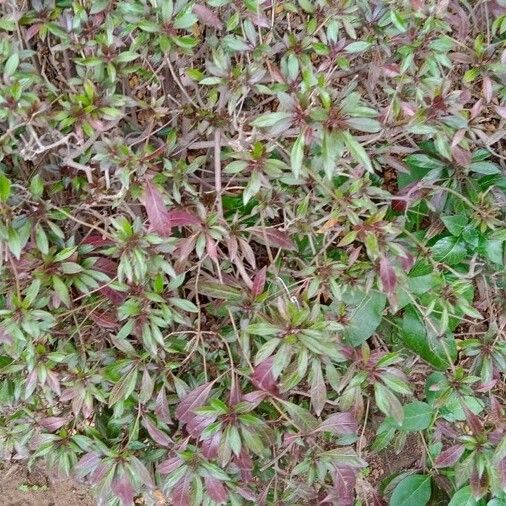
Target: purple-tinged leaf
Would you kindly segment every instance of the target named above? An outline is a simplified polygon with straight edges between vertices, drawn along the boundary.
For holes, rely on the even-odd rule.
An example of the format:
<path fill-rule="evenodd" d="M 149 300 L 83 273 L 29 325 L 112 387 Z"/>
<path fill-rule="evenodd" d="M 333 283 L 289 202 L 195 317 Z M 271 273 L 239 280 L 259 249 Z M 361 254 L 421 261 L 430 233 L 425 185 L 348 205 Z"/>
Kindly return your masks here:
<path fill-rule="evenodd" d="M 142 202 L 146 210 L 150 226 L 150 230 L 162 236 L 167 236 L 170 234 L 171 228 L 170 218 L 168 210 L 163 200 L 161 192 L 157 188 L 151 181 L 146 181 L 145 190 L 142 198 Z"/>
<path fill-rule="evenodd" d="M 150 489 L 154 488 L 154 483 L 151 474 L 147 469 L 145 465 L 136 457 L 131 456 L 129 459 L 129 463 L 131 471 L 134 475 L 138 477 L 143 484 Z"/>
<path fill-rule="evenodd" d="M 239 487 L 235 489 L 236 492 L 244 498 L 249 501 L 251 501 L 255 504 L 261 504 L 256 495 L 254 492 L 246 488 L 242 487 Z"/>
<path fill-rule="evenodd" d="M 463 407 L 465 414 L 467 423 L 469 426 L 473 434 L 480 434 L 483 430 L 483 425 L 481 421 L 477 415 L 476 415 L 465 406 L 463 406 Z"/>
<path fill-rule="evenodd" d="M 216 14 L 210 9 L 206 6 L 201 4 L 195 4 L 193 7 L 193 12 L 200 22 L 208 26 L 219 29 L 219 30 L 223 28 L 223 24 Z"/>
<path fill-rule="evenodd" d="M 254 370 L 251 376 L 251 380 L 254 386 L 259 389 L 269 393 L 273 395 L 279 395 L 279 388 L 272 372 L 273 358 L 268 358 L 257 365 Z"/>
<path fill-rule="evenodd" d="M 210 475 L 207 475 L 203 478 L 206 486 L 206 491 L 211 499 L 219 504 L 223 504 L 227 502 L 228 497 L 228 493 L 225 487 L 221 481 L 217 479 Z"/>
<path fill-rule="evenodd" d="M 8 345 L 12 344 L 12 337 L 7 331 L 4 327 L 0 326 L 0 344 L 8 344 Z"/>
<path fill-rule="evenodd" d="M 156 398 L 155 405 L 155 413 L 159 420 L 167 424 L 172 423 L 172 418 L 171 420 L 168 404 L 164 386 L 162 387 L 159 392 Z"/>
<path fill-rule="evenodd" d="M 474 498 L 478 500 L 483 497 L 486 493 L 488 488 L 488 481 L 486 473 L 484 472 L 480 475 L 476 467 L 472 472 L 470 478 L 470 484 L 471 488 Z"/>
<path fill-rule="evenodd" d="M 139 394 L 139 403 L 143 404 L 147 403 L 151 398 L 153 393 L 154 385 L 153 381 L 147 369 L 144 369 L 141 382 L 141 386 Z"/>
<path fill-rule="evenodd" d="M 312 364 L 310 393 L 311 405 L 317 416 L 319 417 L 324 408 L 327 398 L 326 386 L 324 381 L 320 363 L 319 360 L 314 360 Z"/>
<path fill-rule="evenodd" d="M 63 417 L 49 417 L 39 420 L 39 424 L 47 430 L 51 432 L 53 432 L 60 428 L 67 423 L 67 419 Z"/>
<path fill-rule="evenodd" d="M 162 446 L 166 447 L 170 447 L 173 442 L 169 436 L 159 429 L 145 416 L 143 419 L 143 425 L 147 430 L 151 438 L 157 443 Z"/>
<path fill-rule="evenodd" d="M 444 468 L 453 466 L 460 459 L 466 448 L 462 445 L 454 445 L 445 450 L 439 455 L 435 461 L 435 466 L 439 468 Z"/>
<path fill-rule="evenodd" d="M 496 106 L 495 109 L 498 115 L 502 117 L 502 118 L 506 118 L 506 106 Z"/>
<path fill-rule="evenodd" d="M 252 473 L 253 467 L 253 463 L 250 455 L 247 449 L 243 447 L 239 455 L 233 459 L 235 463 L 239 469 L 242 480 L 247 483 L 252 481 L 253 477 Z"/>
<path fill-rule="evenodd" d="M 110 472 L 112 467 L 114 464 L 110 461 L 106 463 L 100 462 L 91 474 L 89 478 L 89 482 L 94 485 L 98 483 Z"/>
<path fill-rule="evenodd" d="M 256 390 L 242 396 L 242 398 L 241 402 L 246 402 L 250 404 L 252 410 L 256 407 L 264 400 L 266 396 L 266 391 Z"/>
<path fill-rule="evenodd" d="M 61 393 L 61 389 L 59 377 L 58 373 L 54 371 L 48 370 L 47 372 L 46 383 L 49 387 L 55 394 L 59 396 Z"/>
<path fill-rule="evenodd" d="M 337 497 L 339 498 L 339 506 L 353 506 L 355 499 L 355 490 L 357 475 L 357 470 L 346 466 L 340 467 L 334 466 L 333 481 Z"/>
<path fill-rule="evenodd" d="M 218 457 L 218 452 L 222 437 L 222 432 L 217 430 L 210 438 L 205 440 L 201 442 L 201 446 L 202 454 L 208 459 L 214 459 Z"/>
<path fill-rule="evenodd" d="M 192 475 L 187 472 L 177 483 L 172 490 L 171 498 L 172 502 L 172 506 L 187 506 L 191 504 L 191 495 L 190 497 Z"/>
<path fill-rule="evenodd" d="M 133 487 L 128 478 L 124 477 L 123 478 L 117 479 L 113 482 L 111 487 L 115 494 L 120 499 L 123 506 L 130 506 L 134 504 L 135 491 Z"/>
<path fill-rule="evenodd" d="M 392 266 L 390 261 L 387 257 L 383 256 L 380 260 L 380 276 L 382 284 L 383 290 L 385 293 L 390 294 L 394 292 L 396 287 L 397 279 L 395 272 Z"/>
<path fill-rule="evenodd" d="M 84 477 L 95 471 L 101 460 L 101 456 L 98 452 L 94 451 L 85 454 L 81 458 L 76 465 L 75 470 L 78 477 Z"/>
<path fill-rule="evenodd" d="M 506 457 L 503 457 L 497 464 L 498 474 L 500 483 L 503 488 L 506 488 Z"/>
<path fill-rule="evenodd" d="M 200 437 L 202 431 L 206 428 L 216 420 L 216 415 L 193 415 L 191 419 L 186 423 L 186 429 L 190 435 L 196 438 Z"/>
<path fill-rule="evenodd" d="M 261 270 L 256 273 L 254 278 L 253 280 L 253 284 L 251 290 L 254 297 L 258 296 L 259 295 L 264 292 L 263 291 L 265 286 L 266 278 L 266 266 L 264 266 Z"/>
<path fill-rule="evenodd" d="M 200 225 L 202 221 L 198 217 L 190 212 L 182 210 L 173 210 L 168 212 L 169 222 L 172 227 L 179 227 L 193 225 Z"/>
<path fill-rule="evenodd" d="M 270 246 L 284 249 L 289 250 L 294 250 L 295 248 L 294 243 L 286 232 L 272 228 L 265 228 L 255 227 L 251 229 L 251 230 L 255 238 L 259 243 Z"/>
<path fill-rule="evenodd" d="M 167 474 L 171 473 L 175 470 L 183 465 L 183 460 L 178 456 L 177 456 L 167 459 L 158 465 L 158 471 L 162 474 Z"/>
<path fill-rule="evenodd" d="M 331 432 L 338 435 L 348 435 L 355 434 L 358 429 L 357 421 L 351 412 L 344 412 L 340 413 L 335 413 L 326 418 L 320 425 L 316 431 L 326 431 Z"/>
<path fill-rule="evenodd" d="M 177 419 L 184 423 L 188 423 L 195 415 L 194 410 L 202 406 L 207 400 L 213 386 L 214 382 L 208 382 L 198 387 L 187 394 L 180 402 L 175 412 Z"/>

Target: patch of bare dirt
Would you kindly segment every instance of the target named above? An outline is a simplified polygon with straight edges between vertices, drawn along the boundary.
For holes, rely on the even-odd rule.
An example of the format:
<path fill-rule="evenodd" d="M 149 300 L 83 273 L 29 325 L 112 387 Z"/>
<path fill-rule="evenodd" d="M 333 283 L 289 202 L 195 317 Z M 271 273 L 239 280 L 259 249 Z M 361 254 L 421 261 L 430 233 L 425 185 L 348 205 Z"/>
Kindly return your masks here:
<path fill-rule="evenodd" d="M 40 467 L 30 471 L 22 464 L 0 464 L 0 505 L 5 506 L 94 506 L 96 502 L 86 488 L 70 480 L 55 479 L 52 475 Z"/>

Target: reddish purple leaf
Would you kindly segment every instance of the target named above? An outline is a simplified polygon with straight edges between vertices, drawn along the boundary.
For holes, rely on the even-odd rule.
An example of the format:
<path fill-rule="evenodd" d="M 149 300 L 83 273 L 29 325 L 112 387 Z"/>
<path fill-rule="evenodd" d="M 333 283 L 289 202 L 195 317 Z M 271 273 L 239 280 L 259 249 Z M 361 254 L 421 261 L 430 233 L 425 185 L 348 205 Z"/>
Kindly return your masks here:
<path fill-rule="evenodd" d="M 265 399 L 266 395 L 265 391 L 257 390 L 256 390 L 242 396 L 242 402 L 247 402 L 251 404 L 252 405 L 252 409 L 256 407 Z"/>
<path fill-rule="evenodd" d="M 209 382 L 198 387 L 186 395 L 180 402 L 175 412 L 176 417 L 183 423 L 188 423 L 195 415 L 194 410 L 202 406 L 206 401 L 211 391 L 214 382 Z"/>
<path fill-rule="evenodd" d="M 173 442 L 169 436 L 159 429 L 145 416 L 143 419 L 143 425 L 147 430 L 151 438 L 157 443 L 162 446 L 167 447 L 171 446 Z"/>
<path fill-rule="evenodd" d="M 502 487 L 505 488 L 506 486 L 506 457 L 499 461 L 497 465 L 499 478 Z"/>
<path fill-rule="evenodd" d="M 193 7 L 193 12 L 200 22 L 208 26 L 219 29 L 222 29 L 223 25 L 218 17 L 212 10 L 205 6 L 201 4 L 195 4 Z"/>
<path fill-rule="evenodd" d="M 12 337 L 7 331 L 4 327 L 0 326 L 0 344 L 11 344 L 12 342 Z"/>
<path fill-rule="evenodd" d="M 67 423 L 67 419 L 63 417 L 49 417 L 39 420 L 39 424 L 47 430 L 51 432 L 52 432 L 60 428 Z"/>
<path fill-rule="evenodd" d="M 481 433 L 483 429 L 483 425 L 478 416 L 477 416 L 472 412 L 465 406 L 464 405 L 464 410 L 467 422 L 472 431 L 474 435 Z"/>
<path fill-rule="evenodd" d="M 252 375 L 251 376 L 251 380 L 255 387 L 259 389 L 275 395 L 279 395 L 279 389 L 275 379 L 272 372 L 273 358 L 268 358 L 256 366 Z"/>
<path fill-rule="evenodd" d="M 284 249 L 291 250 L 296 249 L 293 242 L 286 232 L 272 228 L 264 228 L 256 227 L 251 229 L 251 230 L 254 235 L 256 240 L 262 244 L 265 244 L 267 241 L 267 245 Z"/>
<path fill-rule="evenodd" d="M 99 464 L 101 460 L 101 455 L 97 452 L 89 452 L 82 456 L 78 462 L 75 468 L 76 473 L 79 477 L 83 477 L 89 474 L 94 471 Z"/>
<path fill-rule="evenodd" d="M 437 458 L 435 462 L 435 466 L 439 468 L 444 468 L 452 466 L 457 462 L 465 451 L 465 447 L 462 445 L 454 445 L 443 451 Z"/>
<path fill-rule="evenodd" d="M 158 471 L 162 474 L 168 474 L 172 472 L 183 465 L 183 460 L 178 456 L 167 459 L 158 466 Z"/>
<path fill-rule="evenodd" d="M 471 472 L 470 483 L 471 489 L 474 497 L 478 500 L 486 494 L 488 487 L 488 481 L 486 473 L 483 472 L 480 477 L 477 469 L 474 469 L 472 473 Z"/>
<path fill-rule="evenodd" d="M 265 286 L 266 278 L 266 266 L 264 266 L 261 270 L 256 273 L 254 278 L 253 281 L 252 289 L 251 290 L 254 297 L 258 296 L 259 295 L 263 292 Z"/>
<path fill-rule="evenodd" d="M 333 481 L 336 494 L 339 499 L 339 506 L 351 506 L 354 504 L 356 480 L 357 476 L 357 470 L 347 467 L 336 467 L 334 469 Z"/>
<path fill-rule="evenodd" d="M 167 236 L 170 234 L 171 228 L 169 213 L 165 204 L 161 193 L 151 181 L 147 181 L 142 199 L 142 202 L 146 210 L 150 226 L 150 230 L 162 236 Z"/>
<path fill-rule="evenodd" d="M 241 479 L 245 482 L 250 482 L 253 478 L 252 474 L 253 464 L 251 457 L 247 449 L 242 448 L 240 453 L 237 457 L 233 458 L 235 463 L 238 467 L 241 475 Z"/>
<path fill-rule="evenodd" d="M 192 225 L 200 225 L 202 220 L 195 215 L 187 211 L 179 210 L 173 210 L 168 212 L 169 221 L 171 226 L 178 227 Z"/>
<path fill-rule="evenodd" d="M 111 311 L 105 311 L 101 312 L 99 311 L 89 312 L 89 316 L 91 320 L 101 327 L 105 329 L 116 329 L 119 325 L 115 314 Z M 114 289 L 110 291 L 115 292 Z"/>
<path fill-rule="evenodd" d="M 159 420 L 165 423 L 171 423 L 172 421 L 170 415 L 167 399 L 165 391 L 165 388 L 162 387 L 156 398 L 155 405 L 155 413 Z"/>
<path fill-rule="evenodd" d="M 200 437 L 202 431 L 206 428 L 216 420 L 216 415 L 193 415 L 191 419 L 187 422 L 186 429 L 190 435 L 196 438 Z"/>
<path fill-rule="evenodd" d="M 221 441 L 222 435 L 222 431 L 217 431 L 208 439 L 202 441 L 201 445 L 201 449 L 204 456 L 209 459 L 215 459 L 218 455 L 218 451 Z"/>
<path fill-rule="evenodd" d="M 384 292 L 390 294 L 394 292 L 397 282 L 397 278 L 394 270 L 388 258 L 383 256 L 380 260 L 380 276 Z"/>
<path fill-rule="evenodd" d="M 59 377 L 58 373 L 54 371 L 48 370 L 47 373 L 46 379 L 46 383 L 49 387 L 54 393 L 59 396 L 61 394 L 61 390 Z"/>
<path fill-rule="evenodd" d="M 357 421 L 351 412 L 343 412 L 341 413 L 334 413 L 324 420 L 318 428 L 317 431 L 326 431 L 331 432 L 338 435 L 348 435 L 355 434 L 358 429 Z"/>
<path fill-rule="evenodd" d="M 130 481 L 126 478 L 121 478 L 114 481 L 111 487 L 114 492 L 121 501 L 122 505 L 127 506 L 134 505 L 133 501 L 135 496 L 135 491 Z"/>
<path fill-rule="evenodd" d="M 222 482 L 210 475 L 205 475 L 204 479 L 206 487 L 206 491 L 209 495 L 212 500 L 220 504 L 226 503 L 228 498 L 228 493 Z"/>
<path fill-rule="evenodd" d="M 112 240 L 105 237 L 99 234 L 90 234 L 90 235 L 84 238 L 81 242 L 81 244 L 89 244 L 95 246 L 93 247 L 109 246 L 113 244 L 114 244 Z"/>
<path fill-rule="evenodd" d="M 187 506 L 191 504 L 191 498 L 190 496 L 192 475 L 187 473 L 177 483 L 172 490 L 171 498 L 173 506 Z"/>
<path fill-rule="evenodd" d="M 39 32 L 42 25 L 41 23 L 37 23 L 32 25 L 26 30 L 26 32 L 25 36 L 27 41 L 29 41 L 31 39 Z"/>

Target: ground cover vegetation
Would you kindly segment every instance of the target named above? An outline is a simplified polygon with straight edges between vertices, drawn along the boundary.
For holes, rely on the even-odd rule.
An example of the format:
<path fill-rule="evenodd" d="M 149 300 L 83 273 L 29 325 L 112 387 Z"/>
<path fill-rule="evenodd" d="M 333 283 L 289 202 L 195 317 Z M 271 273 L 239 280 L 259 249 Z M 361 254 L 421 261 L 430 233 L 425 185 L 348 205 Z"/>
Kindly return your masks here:
<path fill-rule="evenodd" d="M 506 502 L 504 251 L 505 238 L 506 2 L 482 0 L 4 0 L 0 7 L 0 450 L 4 459 L 37 461 L 90 484 L 102 504 L 281 504 L 505 506 Z"/>

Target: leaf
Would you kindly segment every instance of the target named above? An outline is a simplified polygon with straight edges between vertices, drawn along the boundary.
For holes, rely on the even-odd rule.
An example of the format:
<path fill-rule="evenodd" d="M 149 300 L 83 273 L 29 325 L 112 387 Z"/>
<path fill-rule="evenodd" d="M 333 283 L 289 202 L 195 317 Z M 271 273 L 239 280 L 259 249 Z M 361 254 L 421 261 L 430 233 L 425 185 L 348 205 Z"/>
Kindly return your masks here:
<path fill-rule="evenodd" d="M 273 395 L 279 395 L 279 389 L 276 381 L 272 372 L 273 360 L 272 358 L 268 358 L 255 366 L 254 370 L 251 376 L 251 380 L 254 386 L 259 389 L 263 391 L 267 392 Z"/>
<path fill-rule="evenodd" d="M 4 202 L 8 202 L 7 201 L 11 193 L 11 183 L 9 179 L 3 174 L 0 173 L 0 201 Z"/>
<path fill-rule="evenodd" d="M 138 371 L 136 367 L 131 367 L 128 373 L 121 378 L 114 386 L 109 395 L 108 405 L 111 407 L 115 404 L 120 401 L 125 400 L 131 395 L 135 388 L 137 377 Z"/>
<path fill-rule="evenodd" d="M 312 361 L 310 391 L 311 405 L 317 416 L 319 417 L 324 408 L 327 398 L 326 386 L 323 377 L 320 361 L 316 359 Z"/>
<path fill-rule="evenodd" d="M 197 216 L 190 212 L 182 210 L 170 210 L 167 215 L 171 227 L 178 227 L 192 225 L 201 225 L 201 220 Z"/>
<path fill-rule="evenodd" d="M 453 496 L 447 506 L 477 506 L 481 503 L 475 499 L 472 493 L 470 486 L 465 486 L 456 492 Z"/>
<path fill-rule="evenodd" d="M 435 459 L 435 467 L 439 468 L 443 468 L 450 467 L 456 464 L 465 451 L 465 446 L 461 444 L 457 444 L 459 445 L 454 445 L 441 452 L 439 456 Z"/>
<path fill-rule="evenodd" d="M 480 161 L 476 162 L 472 162 L 469 168 L 472 172 L 478 173 L 484 175 L 491 175 L 500 173 L 501 171 L 500 167 L 496 164 L 492 162 L 488 161 Z"/>
<path fill-rule="evenodd" d="M 7 60 L 4 65 L 4 79 L 6 79 L 13 75 L 17 68 L 18 68 L 19 62 L 19 54 L 16 52 L 12 53 Z"/>
<path fill-rule="evenodd" d="M 294 244 L 286 232 L 277 229 L 271 228 L 264 228 L 256 227 L 251 229 L 250 229 L 255 237 L 254 237 L 256 241 L 260 243 L 266 245 L 266 241 L 269 246 L 277 247 L 288 250 L 294 250 L 295 248 Z"/>
<path fill-rule="evenodd" d="M 194 4 L 192 9 L 194 14 L 195 14 L 199 21 L 211 27 L 216 28 L 220 30 L 223 28 L 223 24 L 215 13 L 210 9 L 206 6 L 201 4 Z"/>
<path fill-rule="evenodd" d="M 290 418 L 295 426 L 299 429 L 307 433 L 316 430 L 319 424 L 317 419 L 311 415 L 309 411 L 302 407 L 296 404 L 286 401 L 281 401 L 290 416 Z"/>
<path fill-rule="evenodd" d="M 449 339 L 442 338 L 438 340 L 436 337 L 429 334 L 424 324 L 419 317 L 417 311 L 409 305 L 404 310 L 404 315 L 402 323 L 402 330 L 399 335 L 404 344 L 427 362 L 438 369 L 446 369 L 449 365 L 447 354 L 445 350 L 445 346 L 451 351 L 454 346 L 450 348 Z"/>
<path fill-rule="evenodd" d="M 362 292 L 357 292 L 350 297 L 344 298 L 345 301 L 351 298 L 354 305 L 350 306 L 349 311 L 349 319 L 343 331 L 343 336 L 344 340 L 354 346 L 359 346 L 372 335 L 381 322 L 382 314 L 386 304 L 386 297 L 378 291 L 372 291 L 367 295 Z"/>
<path fill-rule="evenodd" d="M 356 420 L 354 416 L 351 412 L 344 412 L 340 413 L 335 413 L 326 418 L 320 425 L 316 431 L 326 431 L 331 432 L 337 435 L 348 435 L 355 434 L 358 429 L 358 425 Z"/>
<path fill-rule="evenodd" d="M 370 42 L 362 41 L 357 41 L 349 44 L 345 47 L 345 51 L 349 53 L 355 53 L 364 51 L 368 49 L 372 45 Z"/>
<path fill-rule="evenodd" d="M 427 403 L 419 401 L 413 401 L 413 402 L 406 404 L 403 409 L 404 413 L 404 420 L 398 430 L 409 432 L 414 432 L 427 429 L 431 423 L 433 415 L 433 408 Z"/>
<path fill-rule="evenodd" d="M 270 127 L 280 122 L 290 120 L 292 119 L 292 113 L 284 112 L 273 112 L 271 113 L 267 113 L 260 116 L 254 119 L 250 124 L 252 126 L 261 128 Z"/>
<path fill-rule="evenodd" d="M 267 267 L 265 266 L 257 272 L 254 277 L 252 286 L 251 291 L 253 296 L 256 297 L 263 293 L 265 285 L 266 279 L 266 275 Z"/>
<path fill-rule="evenodd" d="M 383 255 L 380 260 L 380 275 L 383 291 L 388 294 L 392 294 L 395 290 L 397 282 L 397 278 L 394 270 L 388 258 Z"/>
<path fill-rule="evenodd" d="M 237 288 L 216 282 L 208 281 L 204 281 L 206 282 L 199 283 L 198 286 L 199 293 L 208 297 L 226 300 L 230 302 L 238 302 L 242 300 L 242 295 L 241 291 Z"/>
<path fill-rule="evenodd" d="M 205 404 L 213 386 L 214 382 L 208 382 L 198 387 L 187 394 L 179 403 L 175 413 L 176 416 L 181 422 L 186 423 L 190 421 L 195 415 L 194 410 Z"/>
<path fill-rule="evenodd" d="M 357 470 L 350 467 L 344 466 L 334 466 L 334 472 L 332 477 L 339 506 L 353 506 L 355 503 L 355 489 L 357 478 Z"/>
<path fill-rule="evenodd" d="M 454 265 L 459 263 L 467 256 L 467 250 L 465 242 L 454 236 L 448 236 L 437 241 L 431 248 L 435 260 L 445 263 L 449 265 Z"/>
<path fill-rule="evenodd" d="M 441 218 L 441 219 L 448 230 L 452 235 L 457 237 L 461 235 L 468 222 L 468 218 L 463 215 L 454 215 L 452 216 L 445 216 Z"/>
<path fill-rule="evenodd" d="M 160 235 L 165 237 L 169 235 L 171 230 L 171 225 L 169 212 L 163 201 L 162 195 L 155 185 L 150 181 L 146 181 L 145 190 L 142 198 L 142 202 L 146 210 L 150 226 L 150 230 Z"/>
<path fill-rule="evenodd" d="M 290 161 L 292 171 L 296 179 L 299 177 L 302 167 L 303 160 L 304 156 L 304 136 L 301 134 L 296 140 L 293 145 L 291 150 Z"/>
<path fill-rule="evenodd" d="M 210 475 L 205 475 L 204 480 L 206 487 L 206 491 L 211 499 L 215 502 L 219 504 L 226 504 L 228 497 L 228 493 L 222 482 Z"/>
<path fill-rule="evenodd" d="M 374 172 L 374 170 L 370 159 L 366 151 L 348 131 L 344 131 L 339 133 L 339 138 L 341 138 L 352 156 L 357 162 L 370 172 Z"/>
<path fill-rule="evenodd" d="M 378 409 L 388 416 L 392 416 L 397 424 L 402 425 L 404 414 L 401 403 L 391 391 L 380 383 L 374 383 L 374 389 L 375 399 Z"/>
<path fill-rule="evenodd" d="M 40 425 L 50 432 L 53 432 L 60 428 L 68 422 L 67 418 L 61 417 L 48 417 L 40 420 L 39 423 Z"/>
<path fill-rule="evenodd" d="M 155 442 L 164 447 L 172 447 L 173 443 L 172 439 L 166 434 L 155 426 L 147 417 L 143 417 L 143 424 L 150 436 Z"/>
<path fill-rule="evenodd" d="M 129 478 L 124 477 L 119 479 L 114 480 L 111 487 L 114 492 L 120 499 L 123 506 L 130 506 L 134 504 L 135 490 L 130 482 Z"/>
<path fill-rule="evenodd" d="M 427 505 L 431 495 L 431 480 L 430 476 L 420 475 L 414 475 L 408 476 L 398 483 L 393 492 L 388 506 L 425 506 Z"/>

